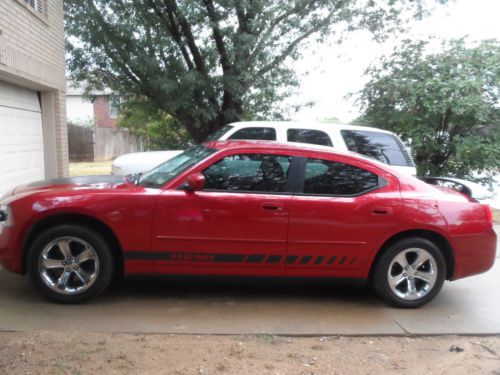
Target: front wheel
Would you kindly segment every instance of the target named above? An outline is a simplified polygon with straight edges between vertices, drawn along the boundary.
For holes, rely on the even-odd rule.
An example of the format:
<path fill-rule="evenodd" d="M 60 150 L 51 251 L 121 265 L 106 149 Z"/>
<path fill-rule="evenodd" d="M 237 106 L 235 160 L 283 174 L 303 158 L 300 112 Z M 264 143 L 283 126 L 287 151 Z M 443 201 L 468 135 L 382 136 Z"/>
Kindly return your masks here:
<path fill-rule="evenodd" d="M 113 272 L 113 263 L 108 243 L 97 233 L 85 227 L 76 225 L 62 225 L 47 230 L 35 239 L 28 253 L 28 273 L 33 284 L 44 296 L 53 301 L 65 303 L 80 303 L 98 295 L 109 285 Z"/>
<path fill-rule="evenodd" d="M 422 238 L 408 238 L 396 242 L 386 249 L 375 267 L 374 282 L 375 289 L 379 296 L 388 303 L 396 307 L 409 308 L 419 307 L 431 301 L 439 292 L 443 285 L 446 273 L 446 262 L 441 252 L 434 243 Z"/>

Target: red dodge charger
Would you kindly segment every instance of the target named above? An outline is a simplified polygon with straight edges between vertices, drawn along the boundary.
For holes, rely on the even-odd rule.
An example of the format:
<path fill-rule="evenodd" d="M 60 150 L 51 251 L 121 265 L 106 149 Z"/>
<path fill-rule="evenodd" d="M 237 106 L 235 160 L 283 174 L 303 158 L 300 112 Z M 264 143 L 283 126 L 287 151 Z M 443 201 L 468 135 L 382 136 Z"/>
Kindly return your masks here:
<path fill-rule="evenodd" d="M 44 181 L 17 188 L 0 200 L 0 263 L 13 272 L 28 273 L 34 285 L 45 296 L 55 301 L 71 303 L 81 302 L 99 294 L 109 285 L 113 275 L 151 274 L 293 278 L 334 278 L 369 281 L 386 302 L 397 307 L 418 307 L 432 300 L 439 292 L 445 279 L 455 280 L 491 269 L 495 259 L 496 241 L 490 208 L 459 192 L 428 184 L 415 178 L 403 175 L 378 162 L 355 154 L 334 152 L 330 149 L 303 147 L 259 141 L 221 141 L 207 143 L 190 149 L 143 175 L 121 180 L 113 176 L 90 177 Z"/>

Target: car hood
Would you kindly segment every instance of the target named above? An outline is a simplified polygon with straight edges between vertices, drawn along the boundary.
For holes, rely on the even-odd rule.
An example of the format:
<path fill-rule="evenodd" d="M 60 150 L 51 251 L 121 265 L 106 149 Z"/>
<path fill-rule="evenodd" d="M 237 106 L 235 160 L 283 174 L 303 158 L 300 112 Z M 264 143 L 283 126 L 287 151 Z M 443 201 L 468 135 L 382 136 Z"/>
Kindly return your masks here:
<path fill-rule="evenodd" d="M 113 161 L 112 168 L 112 173 L 116 175 L 126 175 L 130 174 L 143 173 L 148 171 L 160 164 L 182 153 L 182 150 L 171 150 L 169 151 L 154 151 L 126 154 L 118 157 Z"/>
<path fill-rule="evenodd" d="M 40 181 L 38 181 L 25 185 L 18 186 L 9 193 L 4 196 L 5 197 L 17 195 L 23 195 L 41 191 L 54 190 L 69 190 L 96 189 L 103 189 L 116 188 L 122 185 L 129 185 L 124 176 L 104 175 L 98 176 L 85 176 L 65 178 L 51 179 Z"/>

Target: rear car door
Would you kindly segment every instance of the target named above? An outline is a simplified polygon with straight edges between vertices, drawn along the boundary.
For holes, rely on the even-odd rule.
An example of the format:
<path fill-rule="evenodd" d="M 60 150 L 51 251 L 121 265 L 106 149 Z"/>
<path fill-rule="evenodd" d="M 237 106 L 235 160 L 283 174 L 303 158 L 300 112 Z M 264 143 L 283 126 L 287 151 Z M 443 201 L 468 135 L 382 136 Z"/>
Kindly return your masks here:
<path fill-rule="evenodd" d="M 165 191 L 159 200 L 154 220 L 153 233 L 153 247 L 157 253 L 155 266 L 158 273 L 229 275 L 254 275 L 283 276 L 291 193 L 287 180 L 292 158 L 286 155 L 246 152 L 227 155 L 211 165 L 195 172 L 200 172 L 205 176 L 206 184 L 203 190 L 192 192 L 179 189 Z"/>
<path fill-rule="evenodd" d="M 399 226 L 402 205 L 398 182 L 391 174 L 376 168 L 367 169 L 365 165 L 353 159 L 344 159 L 339 156 L 321 158 L 302 158 L 302 179 L 298 183 L 297 191 L 292 199 L 288 237 L 286 272 L 286 276 L 315 276 L 355 278 L 366 277 L 366 265 L 384 235 Z"/>

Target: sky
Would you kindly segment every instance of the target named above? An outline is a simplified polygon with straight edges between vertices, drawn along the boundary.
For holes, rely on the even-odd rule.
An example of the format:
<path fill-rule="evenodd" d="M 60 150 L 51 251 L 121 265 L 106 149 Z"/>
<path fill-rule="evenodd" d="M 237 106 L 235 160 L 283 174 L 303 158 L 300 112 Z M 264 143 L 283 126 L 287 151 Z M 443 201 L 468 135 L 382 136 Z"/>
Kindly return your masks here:
<path fill-rule="evenodd" d="M 458 0 L 450 2 L 446 5 L 436 5 L 431 15 L 420 21 L 413 21 L 409 26 L 408 32 L 397 37 L 392 37 L 382 44 L 372 41 L 368 32 L 354 32 L 341 46 L 316 48 L 314 52 L 308 51 L 304 55 L 303 59 L 296 63 L 296 69 L 300 75 L 304 75 L 301 79 L 301 89 L 294 101 L 303 102 L 312 101 L 316 103 L 310 108 L 304 108 L 293 116 L 293 120 L 321 120 L 332 117 L 337 117 L 343 122 L 347 123 L 359 116 L 359 110 L 356 106 L 353 99 L 345 99 L 346 94 L 360 91 L 368 78 L 363 74 L 367 67 L 382 56 L 390 54 L 395 46 L 399 44 L 401 39 L 427 39 L 432 36 L 439 40 L 458 38 L 468 35 L 470 41 L 495 38 L 500 40 L 500 0 Z M 434 48 L 439 49 L 437 41 Z"/>

